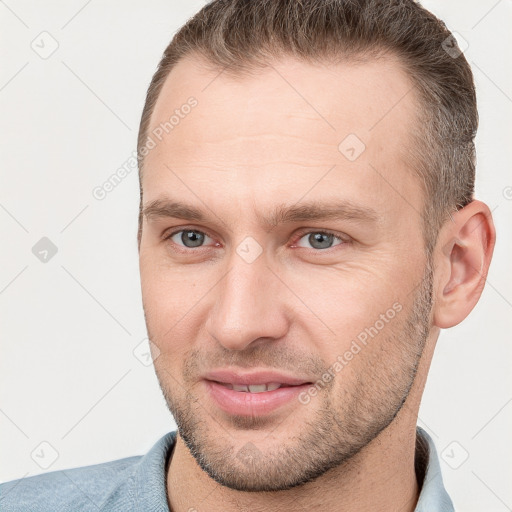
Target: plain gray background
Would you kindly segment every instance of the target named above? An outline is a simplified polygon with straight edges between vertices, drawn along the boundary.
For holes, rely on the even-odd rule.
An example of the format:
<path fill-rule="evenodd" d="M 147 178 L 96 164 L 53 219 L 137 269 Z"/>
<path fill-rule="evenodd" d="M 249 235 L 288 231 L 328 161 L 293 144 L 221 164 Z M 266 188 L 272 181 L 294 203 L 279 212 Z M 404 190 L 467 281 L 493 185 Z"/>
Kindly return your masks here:
<path fill-rule="evenodd" d="M 145 92 L 162 52 L 177 29 L 205 3 L 198 1 L 58 1 L 39 3 L 10 0 L 0 2 L 2 45 L 0 80 L 1 165 L 0 212 L 3 262 L 0 267 L 1 345 L 0 374 L 0 481 L 6 481 L 48 471 L 93 464 L 146 452 L 160 436 L 175 428 L 147 356 L 147 341 L 141 301 L 136 238 L 138 206 L 138 181 L 135 169 L 101 201 L 91 194 L 133 155 Z M 428 1 L 422 3 L 445 21 L 456 36 L 475 74 L 479 105 L 477 198 L 487 203 L 493 212 L 498 238 L 488 281 L 479 304 L 462 324 L 441 333 L 419 415 L 419 424 L 431 434 L 438 448 L 446 487 L 459 511 L 512 511 L 512 437 L 511 341 L 512 323 L 511 221 L 512 207 L 512 93 L 511 40 L 512 4 L 510 0 Z"/>

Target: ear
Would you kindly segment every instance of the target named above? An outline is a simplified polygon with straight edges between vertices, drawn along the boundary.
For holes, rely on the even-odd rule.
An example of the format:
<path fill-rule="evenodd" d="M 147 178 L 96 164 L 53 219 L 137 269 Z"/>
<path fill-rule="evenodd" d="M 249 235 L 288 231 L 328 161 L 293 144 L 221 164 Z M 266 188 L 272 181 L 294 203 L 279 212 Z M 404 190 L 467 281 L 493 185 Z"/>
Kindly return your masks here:
<path fill-rule="evenodd" d="M 435 250 L 435 256 L 434 261 L 436 278 L 433 324 L 441 328 L 449 328 L 458 324 L 467 317 L 478 301 L 480 297 L 484 287 L 495 244 L 496 234 L 491 212 L 486 204 L 478 200 L 474 200 L 468 205 L 454 213 L 441 229 Z"/>

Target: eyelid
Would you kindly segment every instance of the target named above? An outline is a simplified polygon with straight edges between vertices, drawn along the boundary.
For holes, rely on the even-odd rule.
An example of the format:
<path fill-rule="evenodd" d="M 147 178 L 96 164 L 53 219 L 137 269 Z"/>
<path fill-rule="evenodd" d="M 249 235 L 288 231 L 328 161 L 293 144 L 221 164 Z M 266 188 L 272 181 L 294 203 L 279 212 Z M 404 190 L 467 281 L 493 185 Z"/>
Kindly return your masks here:
<path fill-rule="evenodd" d="M 211 234 L 207 231 L 203 229 L 199 229 L 192 226 L 181 226 L 179 227 L 169 229 L 171 230 L 166 230 L 162 236 L 165 239 L 167 239 L 182 231 L 193 231 L 208 235 L 211 238 L 213 238 Z"/>

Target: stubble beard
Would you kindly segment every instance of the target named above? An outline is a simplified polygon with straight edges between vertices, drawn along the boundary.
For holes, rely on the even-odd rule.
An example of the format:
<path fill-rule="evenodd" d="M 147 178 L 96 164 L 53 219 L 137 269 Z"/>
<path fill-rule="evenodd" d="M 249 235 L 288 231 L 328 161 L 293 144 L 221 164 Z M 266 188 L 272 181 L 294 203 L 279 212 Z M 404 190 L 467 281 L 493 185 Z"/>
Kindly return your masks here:
<path fill-rule="evenodd" d="M 432 301 L 433 272 L 429 261 L 407 317 L 400 326 L 390 325 L 399 320 L 397 315 L 371 343 L 380 343 L 379 350 L 364 348 L 354 358 L 365 357 L 365 350 L 369 351 L 364 366 L 360 366 L 352 379 L 335 388 L 336 377 L 309 404 L 298 407 L 308 407 L 317 404 L 315 413 L 301 424 L 299 433 L 294 431 L 293 413 L 279 422 L 272 418 L 235 416 L 214 420 L 207 410 L 209 404 L 185 389 L 199 354 L 195 353 L 185 364 L 182 378 L 185 385 L 168 386 L 176 380 L 165 379 L 166 371 L 159 371 L 155 363 L 156 373 L 165 399 L 178 427 L 179 434 L 200 467 L 216 482 L 231 489 L 248 492 L 282 491 L 303 485 L 316 479 L 331 469 L 344 465 L 348 467 L 355 454 L 378 436 L 395 418 L 405 402 L 413 385 L 417 370 L 429 332 Z M 236 431 L 259 430 L 266 428 L 274 437 L 279 431 L 286 436 L 264 447 L 262 442 L 239 444 L 236 440 Z"/>

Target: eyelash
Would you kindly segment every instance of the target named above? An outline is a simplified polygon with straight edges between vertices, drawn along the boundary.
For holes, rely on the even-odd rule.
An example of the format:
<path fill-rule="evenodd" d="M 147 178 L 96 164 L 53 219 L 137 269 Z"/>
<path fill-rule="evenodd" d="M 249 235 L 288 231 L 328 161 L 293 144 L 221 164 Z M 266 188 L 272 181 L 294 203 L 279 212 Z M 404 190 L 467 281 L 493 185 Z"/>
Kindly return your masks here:
<path fill-rule="evenodd" d="M 350 242 L 349 237 L 346 235 L 342 236 L 341 234 L 328 230 L 317 230 L 311 229 L 308 231 L 303 231 L 295 236 L 293 244 L 295 244 L 306 235 L 314 233 L 317 234 L 331 235 L 338 239 L 341 243 L 326 249 L 317 249 L 311 248 L 312 251 L 319 253 L 327 252 L 339 246 L 345 245 Z M 172 231 L 172 232 L 164 236 L 164 241 L 168 241 L 175 235 L 181 232 L 188 231 L 193 231 L 197 233 L 203 234 L 213 239 L 214 238 L 209 232 L 193 228 L 194 227 L 181 227 L 180 229 Z M 201 246 L 197 248 L 188 248 L 172 242 L 172 243 L 179 248 L 177 250 L 181 252 L 189 252 L 195 250 L 205 249 L 208 246 Z M 302 249 L 309 249 L 304 247 L 298 247 Z"/>

